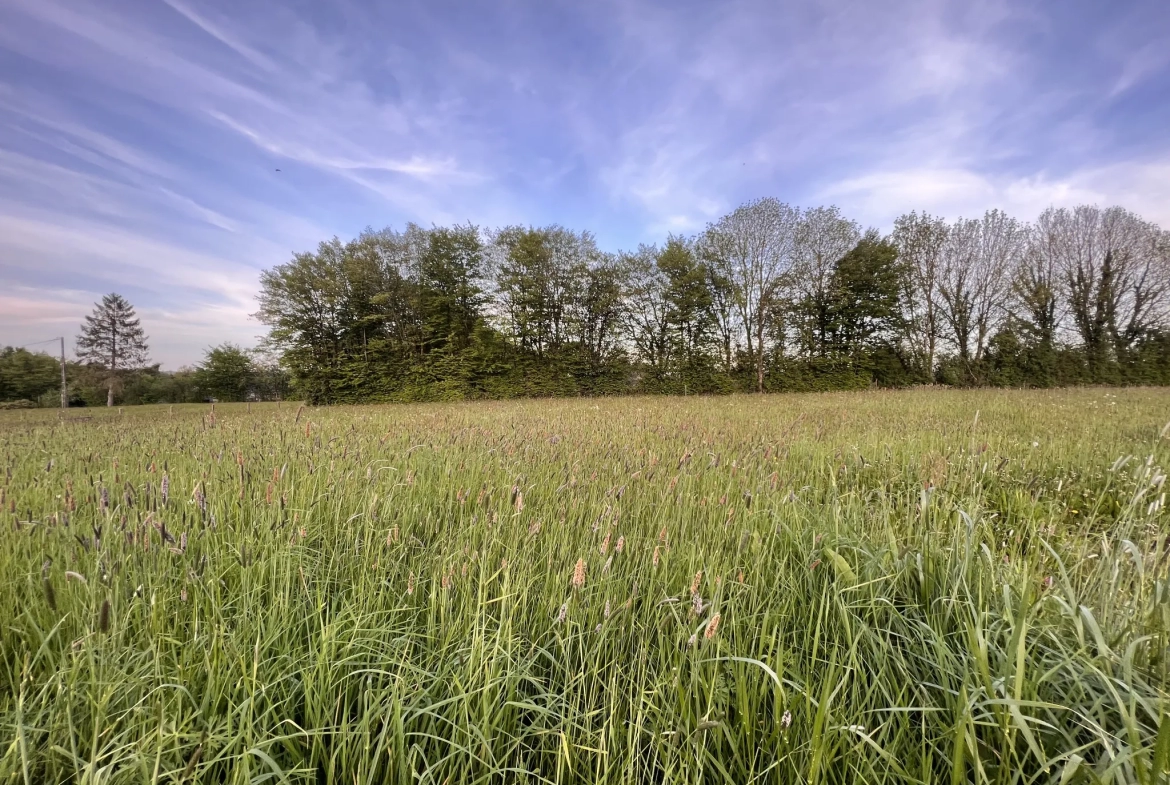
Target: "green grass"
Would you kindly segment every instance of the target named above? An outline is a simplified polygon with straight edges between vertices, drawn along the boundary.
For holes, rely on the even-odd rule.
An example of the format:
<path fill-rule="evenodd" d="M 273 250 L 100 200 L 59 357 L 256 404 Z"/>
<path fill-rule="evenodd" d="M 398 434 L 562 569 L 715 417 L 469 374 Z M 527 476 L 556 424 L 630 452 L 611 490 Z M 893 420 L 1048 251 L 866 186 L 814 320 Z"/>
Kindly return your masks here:
<path fill-rule="evenodd" d="M 276 404 L 71 411 L 0 412 L 0 783 L 307 782 L 802 782 L 1165 783 L 1170 764 L 1167 665 L 1170 624 L 1164 470 L 1170 461 L 1170 390 L 1089 390 L 1049 392 L 925 391 L 726 398 L 579 400 L 318 409 Z M 581 559 L 585 585 L 571 583 Z"/>

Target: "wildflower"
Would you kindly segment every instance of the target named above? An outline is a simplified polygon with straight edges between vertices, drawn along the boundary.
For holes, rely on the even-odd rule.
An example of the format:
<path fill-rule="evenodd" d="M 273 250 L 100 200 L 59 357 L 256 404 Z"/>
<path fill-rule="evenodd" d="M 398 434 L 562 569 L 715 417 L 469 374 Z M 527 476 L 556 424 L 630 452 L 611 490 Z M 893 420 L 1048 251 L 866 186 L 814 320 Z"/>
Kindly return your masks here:
<path fill-rule="evenodd" d="M 692 634 L 688 640 L 687 645 L 688 648 L 694 647 L 697 641 L 697 634 Z"/>
<path fill-rule="evenodd" d="M 572 579 L 571 583 L 574 589 L 580 589 L 584 586 L 586 577 L 586 564 L 584 558 L 579 558 L 574 568 Z"/>
<path fill-rule="evenodd" d="M 791 711 L 787 710 L 783 713 L 780 723 L 781 730 L 787 729 L 791 724 L 792 720 L 792 716 Z"/>
<path fill-rule="evenodd" d="M 567 616 L 568 605 L 566 601 L 560 608 L 558 615 L 556 619 L 556 624 L 562 624 L 566 622 Z"/>

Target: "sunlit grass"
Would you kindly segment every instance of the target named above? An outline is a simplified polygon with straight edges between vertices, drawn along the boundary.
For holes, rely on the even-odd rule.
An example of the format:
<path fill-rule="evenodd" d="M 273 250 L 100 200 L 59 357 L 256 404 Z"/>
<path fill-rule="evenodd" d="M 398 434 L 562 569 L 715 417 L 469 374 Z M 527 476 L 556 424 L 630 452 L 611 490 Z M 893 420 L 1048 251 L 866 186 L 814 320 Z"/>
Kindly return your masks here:
<path fill-rule="evenodd" d="M 576 400 L 319 409 L 290 404 L 149 407 L 94 411 L 0 413 L 0 782 L 639 782 L 1160 782 L 1170 766 L 1166 648 L 1170 627 L 1164 470 L 1170 460 L 1170 391 L 953 392 L 921 391 L 806 396 Z"/>

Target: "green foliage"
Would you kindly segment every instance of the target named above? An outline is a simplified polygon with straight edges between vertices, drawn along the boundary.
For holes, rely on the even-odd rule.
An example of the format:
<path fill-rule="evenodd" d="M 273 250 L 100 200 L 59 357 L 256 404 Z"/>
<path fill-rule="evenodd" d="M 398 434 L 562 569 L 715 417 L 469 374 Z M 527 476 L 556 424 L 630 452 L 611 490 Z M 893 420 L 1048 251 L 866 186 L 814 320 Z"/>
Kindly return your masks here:
<path fill-rule="evenodd" d="M 883 239 L 872 230 L 835 264 L 830 285 L 829 331 L 832 344 L 839 354 L 857 353 L 880 347 L 895 347 L 904 330 L 902 300 L 904 271 L 898 259 L 897 249 L 892 242 Z"/>
<path fill-rule="evenodd" d="M 1109 260 L 1085 285 L 1097 308 L 1090 344 L 1060 344 L 1062 303 L 1088 314 L 1053 262 L 1038 251 L 1021 261 L 1009 247 L 1026 235 L 1020 224 L 998 212 L 950 226 L 928 216 L 903 219 L 890 239 L 860 228 L 833 207 L 803 211 L 765 199 L 739 210 L 695 240 L 671 235 L 663 246 L 644 245 L 630 254 L 600 252 L 592 236 L 558 227 L 511 226 L 489 233 L 467 226 L 368 231 L 346 244 L 336 238 L 263 274 L 258 318 L 270 327 L 267 344 L 289 376 L 290 393 L 315 404 L 654 393 L 703 394 L 758 390 L 817 390 L 907 386 L 935 381 L 954 386 L 1050 386 L 1087 383 L 1158 384 L 1170 374 L 1149 286 L 1140 292 L 1143 311 L 1122 330 L 1118 309 L 1124 301 Z"/>
<path fill-rule="evenodd" d="M 59 360 L 43 353 L 34 353 L 22 348 L 4 347 L 0 352 L 0 401 L 28 400 L 35 401 L 53 396 L 52 405 L 60 405 L 61 372 Z"/>
<path fill-rule="evenodd" d="M 195 374 L 196 382 L 203 394 L 224 401 L 245 401 L 253 391 L 255 371 L 251 357 L 243 348 L 230 343 L 226 343 L 208 349 Z"/>

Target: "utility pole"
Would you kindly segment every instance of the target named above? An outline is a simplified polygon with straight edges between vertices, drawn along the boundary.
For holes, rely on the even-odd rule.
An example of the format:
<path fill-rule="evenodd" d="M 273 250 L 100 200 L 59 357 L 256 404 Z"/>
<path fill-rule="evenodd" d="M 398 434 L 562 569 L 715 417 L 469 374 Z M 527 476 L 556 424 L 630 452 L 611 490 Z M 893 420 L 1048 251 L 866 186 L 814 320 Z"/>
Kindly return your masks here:
<path fill-rule="evenodd" d="M 67 383 L 66 380 L 66 367 L 64 343 L 63 335 L 60 339 L 60 353 L 61 375 L 61 409 L 68 409 Z"/>

